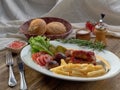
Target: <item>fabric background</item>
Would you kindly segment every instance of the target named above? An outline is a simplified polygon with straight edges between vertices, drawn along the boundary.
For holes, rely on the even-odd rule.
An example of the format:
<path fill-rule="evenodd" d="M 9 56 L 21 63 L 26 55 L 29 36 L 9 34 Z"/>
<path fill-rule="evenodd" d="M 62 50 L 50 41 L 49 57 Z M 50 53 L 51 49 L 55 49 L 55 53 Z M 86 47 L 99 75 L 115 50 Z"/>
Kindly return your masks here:
<path fill-rule="evenodd" d="M 8 43 L 13 40 L 16 39 L 25 39 L 24 35 L 19 33 L 19 26 L 23 24 L 26 20 L 28 20 L 32 18 L 48 16 L 57 17 L 62 18 L 68 21 L 73 25 L 74 29 L 82 28 L 84 27 L 84 23 L 89 20 L 94 22 L 98 22 L 100 18 L 100 13 L 105 13 L 106 15 L 104 19 L 104 23 L 105 21 L 107 28 L 108 26 L 108 35 L 111 35 L 116 37 L 120 37 L 120 0 L 0 0 L 0 49 L 4 49 L 7 44 Z"/>

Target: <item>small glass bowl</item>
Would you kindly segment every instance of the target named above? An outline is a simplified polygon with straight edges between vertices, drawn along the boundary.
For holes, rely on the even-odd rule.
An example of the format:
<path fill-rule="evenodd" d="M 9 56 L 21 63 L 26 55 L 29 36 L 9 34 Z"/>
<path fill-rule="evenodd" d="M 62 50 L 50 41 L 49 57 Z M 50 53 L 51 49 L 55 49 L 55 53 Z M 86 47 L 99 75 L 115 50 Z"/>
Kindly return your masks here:
<path fill-rule="evenodd" d="M 27 45 L 29 44 L 25 41 L 19 40 L 15 40 L 11 42 L 6 46 L 7 49 L 14 53 L 20 53 L 23 48 Z"/>

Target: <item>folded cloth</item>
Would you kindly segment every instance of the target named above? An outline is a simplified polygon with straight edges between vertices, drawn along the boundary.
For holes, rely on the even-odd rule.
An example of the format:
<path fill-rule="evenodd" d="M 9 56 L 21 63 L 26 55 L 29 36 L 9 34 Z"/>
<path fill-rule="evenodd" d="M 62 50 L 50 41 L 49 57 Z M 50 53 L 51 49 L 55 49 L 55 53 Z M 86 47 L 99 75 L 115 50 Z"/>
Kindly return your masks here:
<path fill-rule="evenodd" d="M 107 31 L 107 35 L 113 36 L 119 38 L 120 38 L 120 26 L 117 26 L 105 24 L 106 25 L 108 30 Z"/>

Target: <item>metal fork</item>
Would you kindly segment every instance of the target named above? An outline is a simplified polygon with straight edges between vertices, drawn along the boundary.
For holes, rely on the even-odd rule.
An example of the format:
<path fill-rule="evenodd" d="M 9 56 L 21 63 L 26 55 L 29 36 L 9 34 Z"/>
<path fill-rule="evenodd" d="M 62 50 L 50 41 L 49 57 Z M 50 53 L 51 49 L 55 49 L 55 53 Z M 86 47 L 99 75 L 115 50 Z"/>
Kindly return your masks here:
<path fill-rule="evenodd" d="M 8 85 L 11 87 L 15 86 L 17 83 L 17 82 L 14 75 L 12 67 L 13 65 L 13 59 L 12 54 L 9 50 L 6 54 L 6 64 L 9 68 L 9 76 Z"/>

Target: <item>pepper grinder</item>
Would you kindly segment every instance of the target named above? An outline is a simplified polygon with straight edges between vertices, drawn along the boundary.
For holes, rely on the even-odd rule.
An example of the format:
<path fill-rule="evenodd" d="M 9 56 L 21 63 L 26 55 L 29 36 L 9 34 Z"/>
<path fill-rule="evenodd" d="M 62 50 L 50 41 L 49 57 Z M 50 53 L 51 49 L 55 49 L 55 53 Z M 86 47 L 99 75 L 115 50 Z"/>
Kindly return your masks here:
<path fill-rule="evenodd" d="M 103 23 L 103 19 L 105 16 L 105 14 L 101 14 L 101 20 L 100 18 L 99 22 L 95 27 L 95 28 L 94 32 L 96 36 L 95 41 L 96 42 L 100 42 L 104 44 L 106 46 L 107 45 L 106 38 L 106 28 Z"/>

